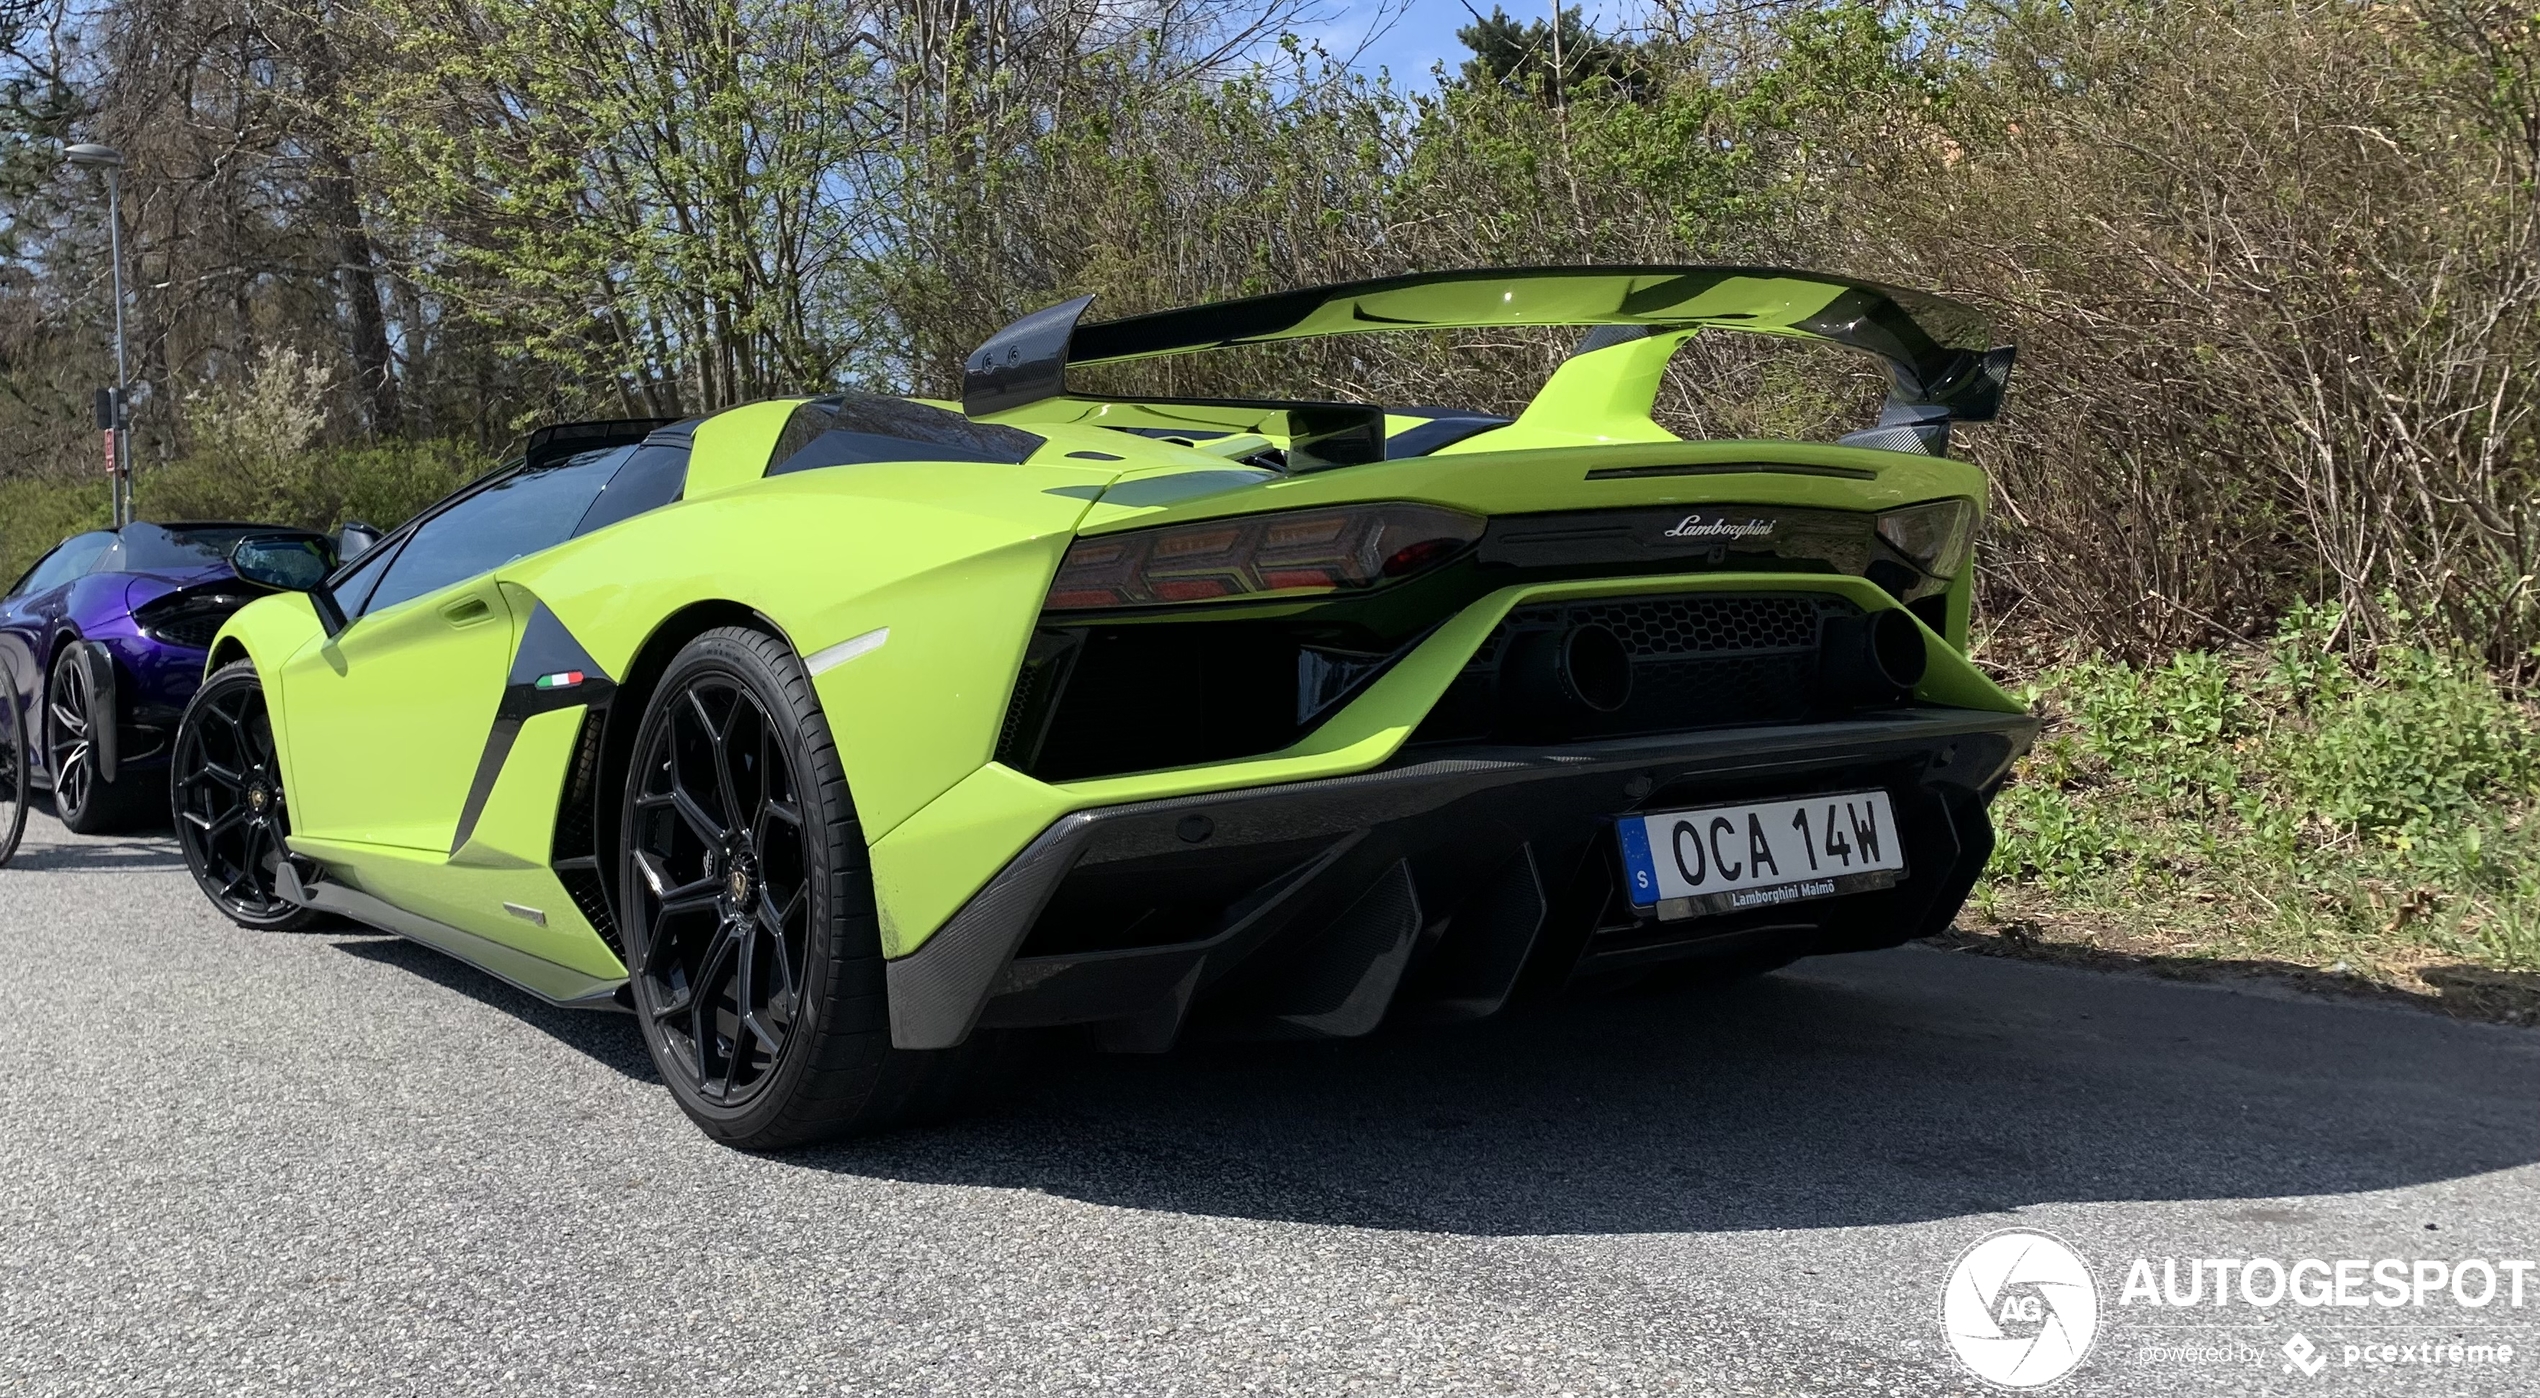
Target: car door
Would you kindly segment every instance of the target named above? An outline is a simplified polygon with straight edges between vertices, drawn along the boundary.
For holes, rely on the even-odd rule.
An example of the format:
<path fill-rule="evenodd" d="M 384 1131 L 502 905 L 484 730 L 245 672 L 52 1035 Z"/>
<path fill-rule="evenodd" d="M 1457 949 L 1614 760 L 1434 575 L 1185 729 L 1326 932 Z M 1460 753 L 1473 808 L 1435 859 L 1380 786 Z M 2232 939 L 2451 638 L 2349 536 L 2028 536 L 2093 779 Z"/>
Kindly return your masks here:
<path fill-rule="evenodd" d="M 40 722 L 45 663 L 51 652 L 50 642 L 59 625 L 66 584 L 80 575 L 112 539 L 111 535 L 92 534 L 73 537 L 43 557 L 0 596 L 0 695 L 9 695 L 18 706 L 19 721 L 30 724 L 31 753 L 41 754 L 42 746 Z M 31 759 L 41 764 L 40 754 Z"/>
<path fill-rule="evenodd" d="M 54 642 L 67 625 L 70 587 L 116 544 L 115 533 L 95 530 L 66 540 L 29 570 L 0 601 L 0 680 L 17 688 L 32 748 L 31 760 L 39 769 L 47 765 L 50 743 L 43 698 L 55 649 Z"/>
<path fill-rule="evenodd" d="M 567 539 L 624 459 L 621 447 L 504 473 L 443 505 L 338 590 L 350 622 L 340 634 L 309 645 L 285 664 L 282 682 L 296 835 L 447 854 L 504 692 L 516 625 L 493 570 Z"/>
<path fill-rule="evenodd" d="M 10 629 L 36 635 L 59 627 L 67 616 L 69 586 L 87 573 L 116 543 L 116 535 L 107 531 L 96 531 L 71 537 L 35 565 L 11 590 L 5 602 L 0 602 L 0 617 Z"/>

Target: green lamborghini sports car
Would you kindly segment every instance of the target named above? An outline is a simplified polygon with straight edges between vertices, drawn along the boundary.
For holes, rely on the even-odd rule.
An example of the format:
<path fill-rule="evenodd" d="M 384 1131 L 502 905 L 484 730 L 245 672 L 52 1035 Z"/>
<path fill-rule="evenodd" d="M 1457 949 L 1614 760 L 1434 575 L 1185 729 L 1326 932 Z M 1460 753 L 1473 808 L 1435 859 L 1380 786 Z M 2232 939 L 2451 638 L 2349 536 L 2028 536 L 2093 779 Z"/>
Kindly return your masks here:
<path fill-rule="evenodd" d="M 1634 266 L 1480 270 L 1393 277 L 1080 325 L 1089 297 L 1020 319 L 971 355 L 959 404 L 848 393 L 757 403 L 687 420 L 573 424 L 535 433 L 523 456 L 337 567 L 299 539 L 244 540 L 232 567 L 274 589 L 221 628 L 175 746 L 174 798 L 184 853 L 204 892 L 241 924 L 278 929 L 329 912 L 432 945 L 553 1003 L 632 1010 L 680 1107 L 719 1140 L 766 1148 L 877 1127 L 941 1099 L 981 1044 L 1015 1029 L 1072 1025 L 1104 1049 L 1160 1052 L 1184 1036 L 1363 1036 L 1383 1023 L 1470 1020 L 1573 983 L 1749 971 L 1808 954 L 1889 946 L 1945 926 L 1993 847 L 1987 805 L 2035 724 L 1964 657 L 1980 472 L 1945 455 L 1952 423 L 1994 416 L 2013 360 L 1967 307 L 1858 280 L 1760 267 Z M 1341 402 L 1100 395 L 1070 383 L 1072 369 L 1315 335 L 1511 326 L 1583 326 L 1579 345 L 1516 416 Z M 1880 417 L 1837 444 L 1677 438 L 1651 420 L 1659 374 L 1690 337 L 1714 330 L 1827 343 L 1881 360 L 1893 387 Z"/>

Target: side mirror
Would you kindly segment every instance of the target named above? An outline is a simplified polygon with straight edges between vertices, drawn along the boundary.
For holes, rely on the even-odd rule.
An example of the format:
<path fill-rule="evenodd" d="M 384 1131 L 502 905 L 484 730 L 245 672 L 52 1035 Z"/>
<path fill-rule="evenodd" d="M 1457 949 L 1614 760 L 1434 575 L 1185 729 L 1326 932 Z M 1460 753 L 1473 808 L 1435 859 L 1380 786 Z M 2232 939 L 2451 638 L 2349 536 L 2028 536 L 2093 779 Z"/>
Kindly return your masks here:
<path fill-rule="evenodd" d="M 328 636 L 342 632 L 348 621 L 324 581 L 334 566 L 321 542 L 303 537 L 271 536 L 242 538 L 231 550 L 229 562 L 235 574 L 246 581 L 282 591 L 308 593 Z"/>
<path fill-rule="evenodd" d="M 365 553 L 378 544 L 384 536 L 380 529 L 358 520 L 346 520 L 338 531 L 337 553 L 339 563 L 349 562 Z"/>

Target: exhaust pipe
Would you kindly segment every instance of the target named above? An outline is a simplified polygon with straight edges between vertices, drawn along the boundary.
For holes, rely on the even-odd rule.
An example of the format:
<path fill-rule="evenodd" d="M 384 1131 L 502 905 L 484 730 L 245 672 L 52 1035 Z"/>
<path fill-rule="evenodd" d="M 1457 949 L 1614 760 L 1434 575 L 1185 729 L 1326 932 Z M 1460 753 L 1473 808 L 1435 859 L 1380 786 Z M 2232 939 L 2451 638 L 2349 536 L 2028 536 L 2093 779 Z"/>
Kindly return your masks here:
<path fill-rule="evenodd" d="M 1520 632 L 1511 637 L 1499 668 L 1501 709 L 1522 737 L 1559 736 L 1597 717 L 1621 711 L 1630 701 L 1634 679 L 1631 653 L 1617 634 L 1603 625 L 1587 623 L 1561 630 L 1545 629 Z"/>
<path fill-rule="evenodd" d="M 1895 704 L 1906 699 L 1927 670 L 1928 658 L 1921 630 L 1909 612 L 1901 608 L 1888 608 L 1864 615 L 1830 618 L 1825 626 L 1820 653 L 1820 674 L 1831 700 L 1856 705 Z"/>

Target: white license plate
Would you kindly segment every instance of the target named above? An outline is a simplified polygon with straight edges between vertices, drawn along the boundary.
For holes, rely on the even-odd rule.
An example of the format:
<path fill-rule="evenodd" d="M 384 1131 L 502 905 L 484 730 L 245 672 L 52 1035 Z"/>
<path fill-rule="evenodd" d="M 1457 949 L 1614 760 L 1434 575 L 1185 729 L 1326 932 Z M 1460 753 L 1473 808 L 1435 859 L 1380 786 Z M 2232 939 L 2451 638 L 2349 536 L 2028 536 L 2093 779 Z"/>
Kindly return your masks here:
<path fill-rule="evenodd" d="M 1875 790 L 1623 817 L 1616 822 L 1630 901 L 1667 919 L 1747 909 L 1893 886 L 1905 872 L 1904 854 L 1887 792 Z"/>

